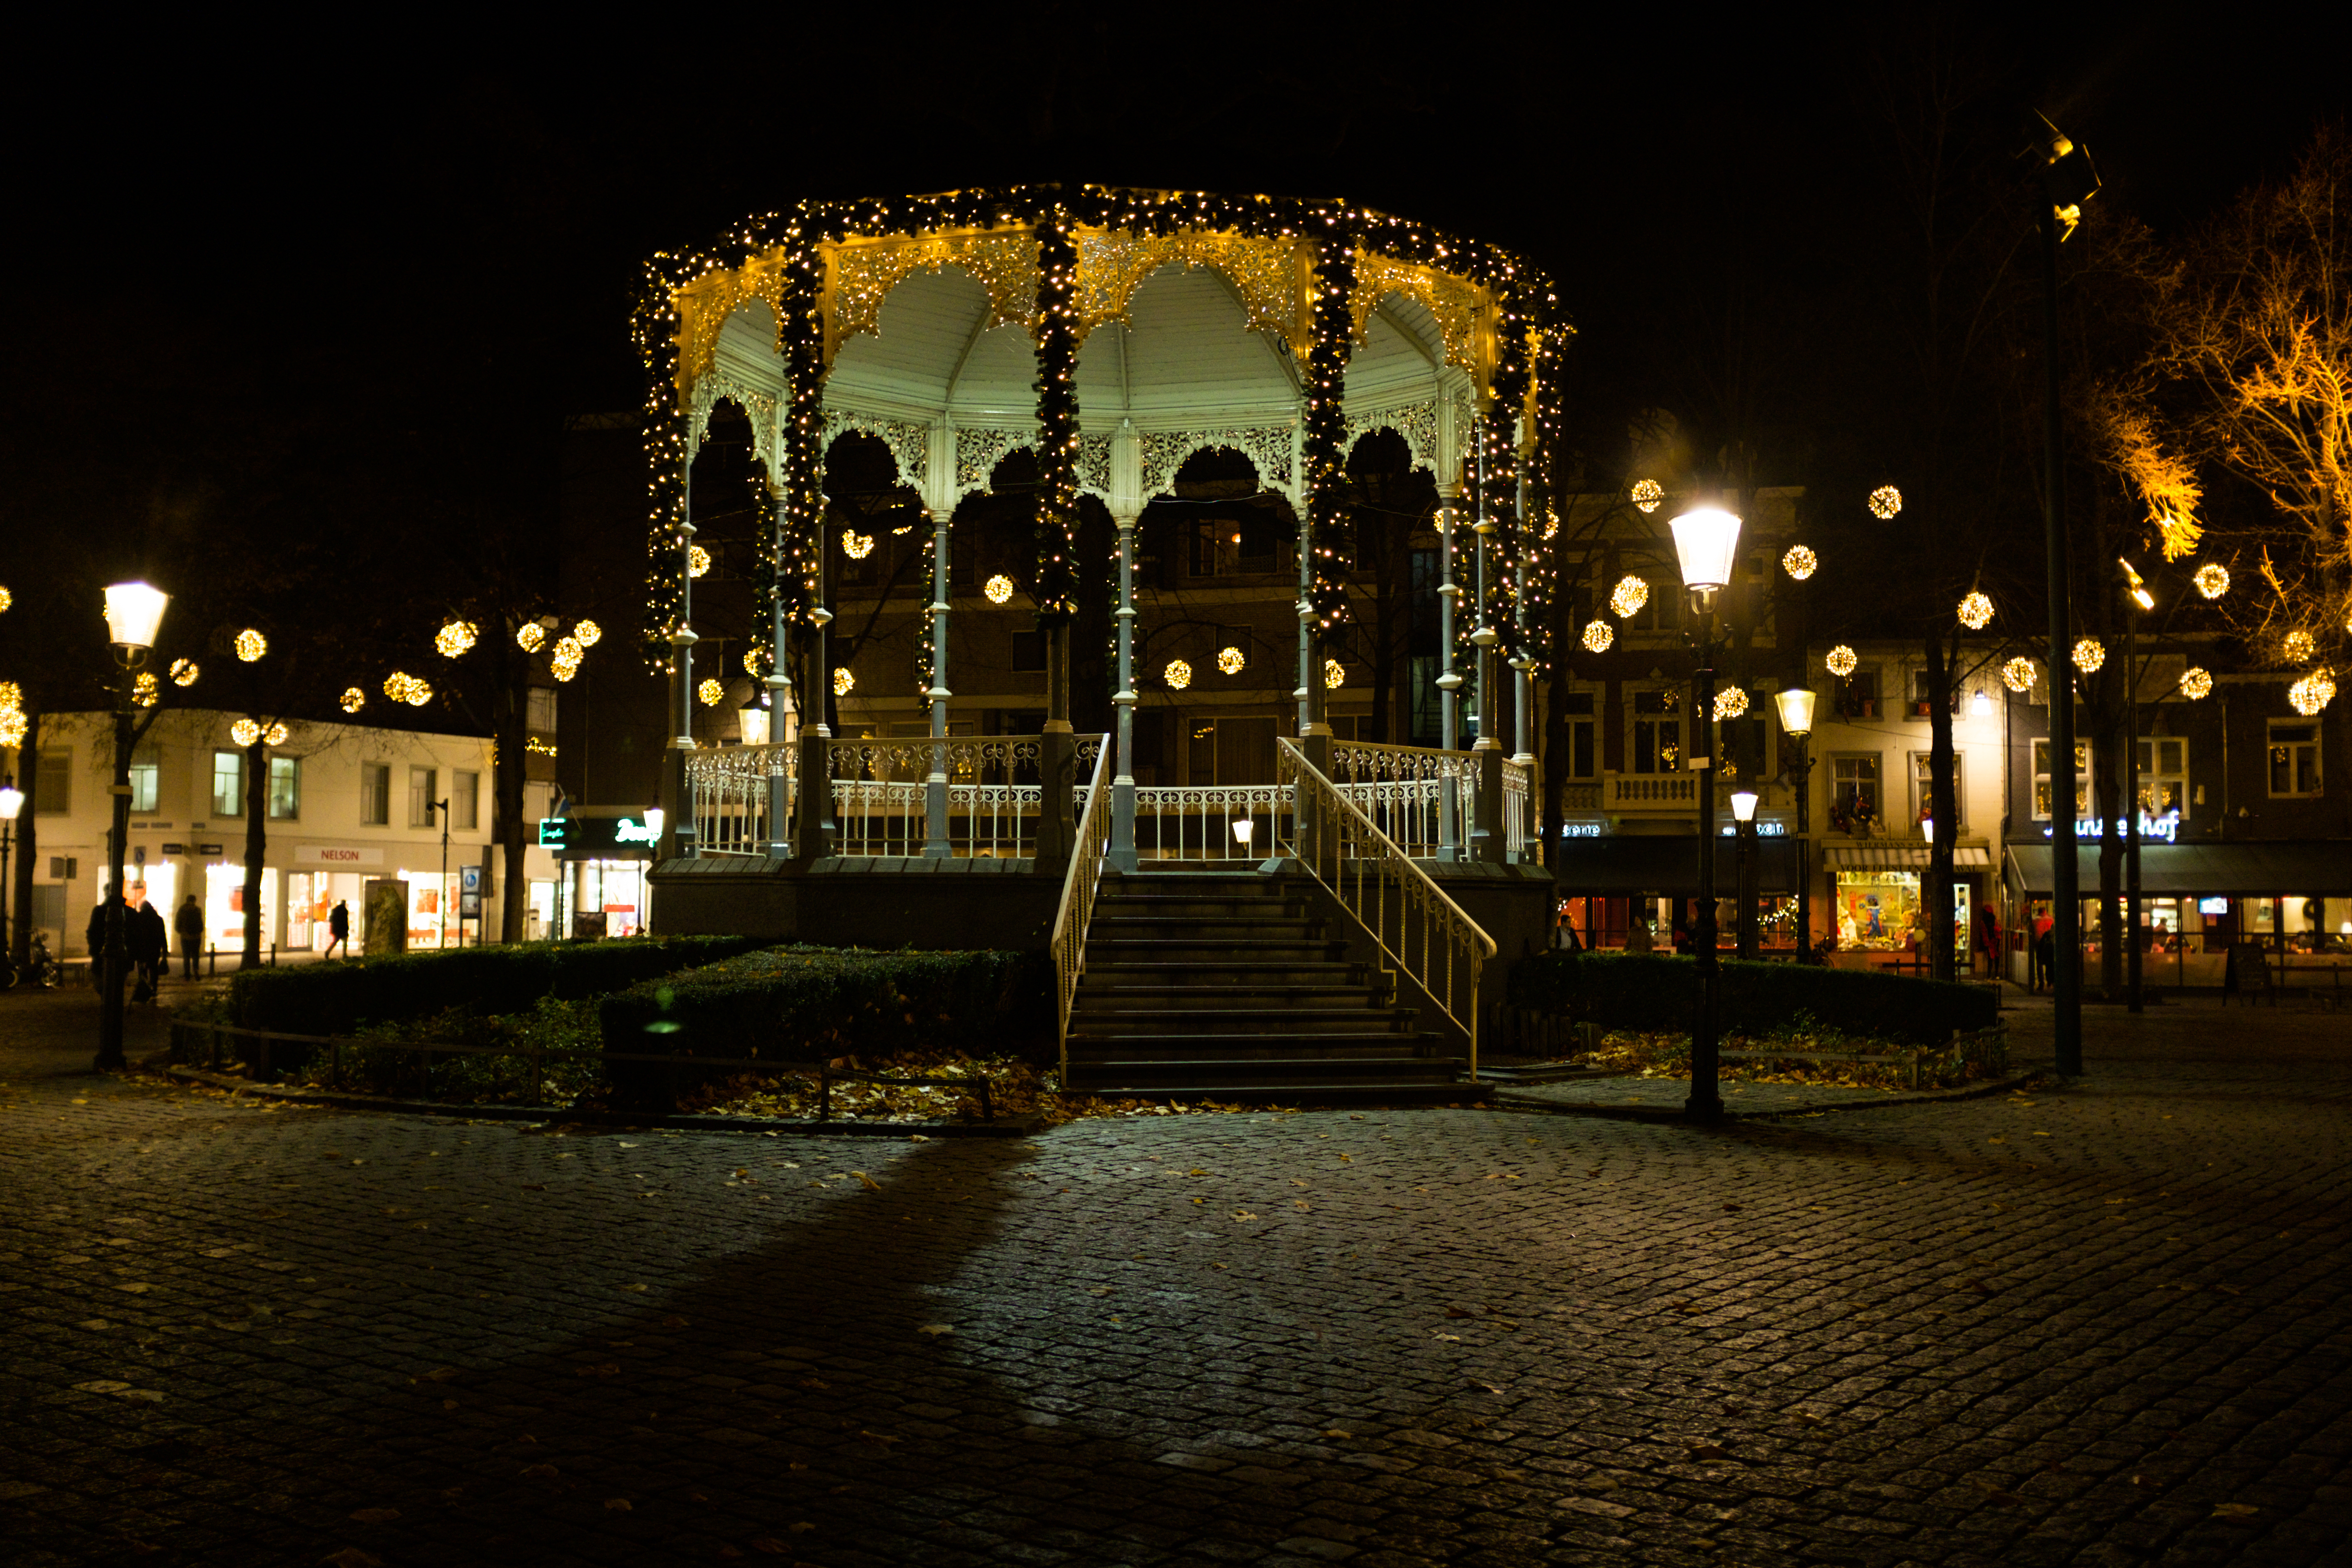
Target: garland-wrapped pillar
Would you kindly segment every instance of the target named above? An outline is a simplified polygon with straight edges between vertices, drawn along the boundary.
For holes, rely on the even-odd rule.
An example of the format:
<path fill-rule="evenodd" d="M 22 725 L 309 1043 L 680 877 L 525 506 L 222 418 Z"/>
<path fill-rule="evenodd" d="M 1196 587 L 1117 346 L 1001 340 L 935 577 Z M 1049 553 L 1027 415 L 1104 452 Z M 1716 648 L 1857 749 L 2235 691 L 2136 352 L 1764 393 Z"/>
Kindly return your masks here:
<path fill-rule="evenodd" d="M 666 757 L 660 794 L 665 814 L 664 844 L 657 846 L 657 856 L 667 858 L 691 857 L 696 853 L 696 805 L 688 774 L 688 752 L 693 750 L 693 689 L 691 649 L 698 638 L 690 626 L 692 542 L 696 532 L 691 521 L 691 448 L 689 445 L 684 461 L 688 471 L 680 476 L 680 513 L 672 535 L 677 556 L 677 595 L 675 616 L 668 632 L 672 684 L 673 737 Z"/>
<path fill-rule="evenodd" d="M 1352 342 L 1356 271 L 1354 237 L 1334 224 L 1309 243 L 1309 338 L 1301 409 L 1306 508 L 1306 547 L 1302 552 L 1303 600 L 1302 688 L 1307 694 L 1302 744 L 1310 763 L 1328 773 L 1331 732 L 1328 721 L 1327 645 L 1349 612 L 1333 543 L 1347 521 L 1344 395 L 1346 371 Z"/>
<path fill-rule="evenodd" d="M 1497 521 L 1489 502 L 1489 464 L 1493 418 L 1489 414 L 1478 421 L 1475 462 L 1476 492 L 1474 528 L 1475 545 L 1474 628 L 1469 637 L 1475 650 L 1475 689 L 1477 736 L 1472 746 L 1476 763 L 1476 790 L 1467 858 L 1498 864 L 1503 858 L 1504 841 L 1501 827 L 1501 750 L 1495 734 L 1496 648 L 1500 637 L 1492 623 L 1493 595 L 1491 585 L 1493 545 Z"/>
<path fill-rule="evenodd" d="M 924 694 L 929 708 L 930 745 L 926 777 L 927 837 L 923 853 L 927 858 L 951 858 L 947 735 L 950 691 L 947 684 L 948 644 L 950 604 L 950 513 L 943 508 L 927 512 L 933 527 L 931 601 L 929 607 L 930 647 L 930 685 Z"/>
<path fill-rule="evenodd" d="M 1136 789 L 1132 760 L 1135 711 L 1138 701 L 1133 663 L 1133 633 L 1136 616 L 1133 576 L 1137 530 L 1144 500 L 1140 494 L 1140 449 L 1131 420 L 1122 420 L 1119 431 L 1112 437 L 1110 456 L 1111 509 L 1118 537 L 1118 599 L 1117 612 L 1117 683 L 1113 697 L 1117 715 L 1116 756 L 1108 861 L 1121 871 L 1134 872 L 1139 864 L 1135 837 Z"/>
<path fill-rule="evenodd" d="M 1069 631 L 1075 615 L 1073 554 L 1077 493 L 1078 411 L 1075 383 L 1078 342 L 1076 295 L 1077 256 L 1068 216 L 1056 206 L 1036 223 L 1039 280 L 1034 326 L 1037 492 L 1036 532 L 1038 622 L 1046 642 L 1048 712 L 1040 744 L 1041 805 L 1034 864 L 1037 872 L 1061 874 L 1075 848 L 1076 745 L 1069 721 Z"/>
<path fill-rule="evenodd" d="M 821 542 L 825 509 L 822 402 L 824 370 L 818 262 L 813 247 L 798 251 L 783 270 L 779 336 L 786 376 L 776 449 L 782 487 L 775 532 L 778 562 L 778 618 L 786 630 L 798 710 L 791 851 L 793 860 L 806 862 L 834 855 L 837 840 L 831 788 L 824 682 L 829 679 L 824 557 Z"/>

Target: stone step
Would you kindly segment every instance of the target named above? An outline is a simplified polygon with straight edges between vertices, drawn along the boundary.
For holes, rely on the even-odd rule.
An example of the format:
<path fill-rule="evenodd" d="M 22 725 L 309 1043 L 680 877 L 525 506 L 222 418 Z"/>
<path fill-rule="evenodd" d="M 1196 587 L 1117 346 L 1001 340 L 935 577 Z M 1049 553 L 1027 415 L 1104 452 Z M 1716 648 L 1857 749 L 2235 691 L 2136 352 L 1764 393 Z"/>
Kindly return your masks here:
<path fill-rule="evenodd" d="M 1250 1037 L 1293 1036 L 1354 1036 L 1381 1032 L 1409 1033 L 1413 1029 L 1413 1008 L 1375 1008 L 1360 998 L 1352 1006 L 1256 1008 L 1181 1007 L 1154 1009 L 1097 1005 L 1073 1013 L 1072 1026 L 1083 1024 L 1087 1033 L 1158 1038 L 1178 1034 Z"/>
<path fill-rule="evenodd" d="M 1405 1088 L 1444 1088 L 1466 1092 L 1471 1087 L 1459 1081 L 1465 1063 L 1460 1058 L 1318 1058 L 1297 1059 L 1252 1058 L 1236 1059 L 1110 1060 L 1088 1063 L 1083 1070 L 1073 1062 L 1068 1088 L 1092 1093 L 1169 1093 L 1221 1094 L 1229 1090 L 1268 1089 L 1317 1092 L 1328 1089 L 1364 1090 Z"/>
<path fill-rule="evenodd" d="M 1083 1010 L 1165 1009 L 1201 1006 L 1250 1010 L 1368 1008 L 1375 1005 L 1365 984 L 1343 974 L 1326 982 L 1287 981 L 1232 982 L 1212 986 L 1117 979 L 1112 972 L 1089 972 L 1082 977 L 1075 995 L 1075 1005 Z"/>
<path fill-rule="evenodd" d="M 1323 1034 L 1274 1033 L 1238 1036 L 1210 1033 L 1171 1033 L 1139 1038 L 1074 1029 L 1066 1043 L 1071 1061 L 1131 1060 L 1353 1059 L 1450 1059 L 1453 1047 L 1441 1037 L 1430 1032 L 1381 1031 Z"/>
<path fill-rule="evenodd" d="M 1318 918 L 1250 915 L 1194 920 L 1150 915 L 1131 916 L 1097 912 L 1089 927 L 1089 940 L 1115 941 L 1133 937 L 1169 937 L 1212 936 L 1226 942 L 1244 942 L 1258 940 L 1318 940 L 1325 934 L 1327 922 Z"/>
<path fill-rule="evenodd" d="M 1165 938 L 1090 939 L 1087 945 L 1088 963 L 1195 963 L 1243 961 L 1253 963 L 1332 963 L 1346 960 L 1346 943 L 1336 941 L 1262 941 L 1247 943 L 1226 942 L 1206 933 L 1188 939 Z"/>
<path fill-rule="evenodd" d="M 1210 986 L 1243 988 L 1297 986 L 1349 990 L 1369 995 L 1367 966 L 1347 962 L 1255 962 L 1234 955 L 1202 963 L 1129 963 L 1106 958 L 1090 947 L 1080 985 L 1194 990 Z"/>

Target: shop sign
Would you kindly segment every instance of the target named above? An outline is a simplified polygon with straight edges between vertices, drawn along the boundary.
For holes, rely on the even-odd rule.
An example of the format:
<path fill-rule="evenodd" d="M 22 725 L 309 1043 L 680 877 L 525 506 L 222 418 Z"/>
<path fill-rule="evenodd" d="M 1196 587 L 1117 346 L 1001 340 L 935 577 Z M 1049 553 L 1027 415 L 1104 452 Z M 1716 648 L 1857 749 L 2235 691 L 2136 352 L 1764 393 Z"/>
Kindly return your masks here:
<path fill-rule="evenodd" d="M 2168 844 L 2176 841 L 2180 824 L 2180 813 L 2175 808 L 2156 816 L 2141 811 L 2137 817 L 2138 833 L 2142 839 L 2154 839 Z M 2075 837 L 2079 839 L 2098 839 L 2104 836 L 2105 819 L 2097 817 L 2082 817 L 2075 820 Z M 2053 825 L 2044 824 L 2042 832 L 2046 839 L 2053 837 Z"/>
<path fill-rule="evenodd" d="M 225 847 L 219 843 L 198 844 L 197 852 L 201 857 L 216 857 L 225 853 Z"/>
<path fill-rule="evenodd" d="M 579 816 L 541 819 L 539 843 L 543 847 L 568 852 L 641 846 L 649 850 L 657 845 L 664 826 L 664 816 L 657 807 L 635 816 Z"/>
<path fill-rule="evenodd" d="M 1559 828 L 1562 838 L 1596 838 L 1606 836 L 1606 825 L 1598 821 L 1563 821 Z"/>
<path fill-rule="evenodd" d="M 339 868 L 376 867 L 384 864 L 384 851 L 379 847 L 301 846 L 295 848 L 292 855 L 292 864 L 305 866 L 323 866 Z"/>
<path fill-rule="evenodd" d="M 185 845 L 175 843 L 166 843 L 162 846 L 162 853 L 166 856 L 176 856 L 185 854 L 186 848 Z"/>

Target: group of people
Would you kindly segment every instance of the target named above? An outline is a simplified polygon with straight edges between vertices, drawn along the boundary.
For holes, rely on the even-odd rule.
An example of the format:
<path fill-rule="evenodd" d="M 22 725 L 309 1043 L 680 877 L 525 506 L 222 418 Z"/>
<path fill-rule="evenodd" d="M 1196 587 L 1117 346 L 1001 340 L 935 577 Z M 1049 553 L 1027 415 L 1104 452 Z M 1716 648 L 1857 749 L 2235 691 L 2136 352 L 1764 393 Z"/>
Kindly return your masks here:
<path fill-rule="evenodd" d="M 144 884 L 133 883 L 131 890 L 138 902 L 124 906 L 123 943 L 136 978 L 134 1000 L 153 1001 L 163 976 L 173 934 L 177 936 L 184 978 L 195 979 L 205 932 L 205 916 L 196 895 L 190 892 L 167 928 L 162 911 L 146 898 Z M 96 961 L 108 945 L 109 903 L 102 900 L 93 910 L 85 933 L 88 951 L 92 954 L 91 977 L 94 988 L 104 989 L 102 965 Z M 346 903 L 339 900 L 329 917 L 331 942 L 325 956 L 331 957 L 339 944 L 349 956 L 349 910 Z"/>

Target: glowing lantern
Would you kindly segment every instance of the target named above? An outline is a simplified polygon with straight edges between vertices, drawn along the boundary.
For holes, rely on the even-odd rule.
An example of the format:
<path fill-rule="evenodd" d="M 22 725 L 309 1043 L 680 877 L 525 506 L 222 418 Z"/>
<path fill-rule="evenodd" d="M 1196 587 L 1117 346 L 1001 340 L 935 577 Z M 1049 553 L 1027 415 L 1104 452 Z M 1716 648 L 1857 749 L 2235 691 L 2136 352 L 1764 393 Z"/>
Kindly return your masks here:
<path fill-rule="evenodd" d="M 2077 640 L 2073 651 L 2073 662 L 2081 672 L 2087 675 L 2095 673 L 2104 666 L 2105 653 L 2103 645 L 2097 639 L 2086 637 Z"/>
<path fill-rule="evenodd" d="M 845 667 L 837 667 L 833 670 L 832 682 L 834 693 L 837 697 L 846 696 L 855 689 L 856 679 L 853 672 Z"/>
<path fill-rule="evenodd" d="M 2287 633 L 2283 640 L 2282 648 L 2287 661 L 2293 663 L 2304 663 L 2310 660 L 2315 650 L 2315 640 L 2309 632 L 2299 628 Z"/>
<path fill-rule="evenodd" d="M 1227 646 L 1220 650 L 1217 656 L 1217 664 L 1221 672 L 1228 676 L 1239 675 L 1245 668 L 1246 661 L 1244 652 L 1238 646 Z"/>
<path fill-rule="evenodd" d="M 454 659 L 470 650 L 478 641 L 478 633 L 476 625 L 463 620 L 452 620 L 441 627 L 435 639 L 436 649 L 444 657 Z"/>
<path fill-rule="evenodd" d="M 245 663 L 257 662 L 266 655 L 268 644 L 265 635 L 257 629 L 247 628 L 239 632 L 234 640 L 234 650 L 236 658 Z"/>
<path fill-rule="evenodd" d="M 1842 679 L 1850 677 L 1858 667 L 1858 656 L 1850 646 L 1840 644 L 1829 651 L 1824 664 L 1831 674 Z"/>
<path fill-rule="evenodd" d="M 271 724 L 263 738 L 266 743 L 271 747 L 282 746 L 289 737 L 290 731 L 283 722 Z"/>
<path fill-rule="evenodd" d="M 1717 721 L 1740 717 L 1746 713 L 1749 705 L 1748 695 L 1744 689 L 1735 686 L 1722 688 L 1716 695 L 1713 715 Z"/>
<path fill-rule="evenodd" d="M 517 628 L 516 638 L 519 647 L 527 653 L 535 653 L 546 644 L 546 629 L 536 620 L 525 621 Z"/>
<path fill-rule="evenodd" d="M 2226 594 L 2231 585 L 2231 578 L 2227 569 L 2220 563 L 2209 563 L 2199 568 L 2193 576 L 2192 581 L 2199 593 L 2208 600 L 2217 599 Z"/>
<path fill-rule="evenodd" d="M 1811 548 L 1801 543 L 1790 547 L 1784 554 L 1781 561 L 1782 568 L 1791 579 L 1801 582 L 1808 580 L 1818 568 L 1818 557 Z"/>
<path fill-rule="evenodd" d="M 340 706 L 348 714 L 356 714 L 363 709 L 367 700 L 366 693 L 359 687 L 353 686 L 346 689 L 340 698 Z"/>
<path fill-rule="evenodd" d="M 1324 683 L 1327 689 L 1338 689 L 1345 684 L 1345 670 L 1339 660 L 1328 658 L 1323 668 Z"/>
<path fill-rule="evenodd" d="M 1170 660 L 1163 669 L 1163 679 L 1171 689 L 1181 690 L 1189 687 L 1192 677 L 1192 670 L 1188 661 L 1179 658 Z"/>
<path fill-rule="evenodd" d="M 2298 713 L 2305 717 L 2315 716 L 2328 705 L 2336 691 L 2331 669 L 2324 667 L 2295 681 L 2289 687 L 2289 700 Z"/>
<path fill-rule="evenodd" d="M 1646 514 L 1654 512 L 1662 502 L 1664 491 L 1654 479 L 1643 479 L 1635 482 L 1631 490 L 1632 499 L 1638 509 Z"/>
<path fill-rule="evenodd" d="M 691 545 L 688 550 L 688 574 L 691 578 L 699 578 L 708 574 L 712 564 L 712 557 L 709 550 L 699 545 Z"/>
<path fill-rule="evenodd" d="M 241 747 L 251 747 L 262 738 L 263 729 L 256 721 L 247 718 L 236 721 L 231 727 L 231 737 L 234 743 Z"/>
<path fill-rule="evenodd" d="M 2031 659 L 2022 656 L 2016 656 L 2007 661 L 2002 669 L 2002 679 L 2010 690 L 2020 693 L 2029 691 L 2036 682 L 2037 668 Z"/>
<path fill-rule="evenodd" d="M 706 678 L 697 687 L 697 696 L 705 706 L 716 707 L 723 700 L 725 693 L 723 685 L 714 678 Z"/>
<path fill-rule="evenodd" d="M 1884 485 L 1870 492 L 1867 504 L 1873 515 L 1883 521 L 1891 520 L 1898 514 L 1903 505 L 1903 498 L 1898 489 L 1891 485 Z"/>
<path fill-rule="evenodd" d="M 2179 679 L 2179 688 L 2184 697 L 2191 700 L 2200 700 L 2210 695 L 2214 688 L 2214 680 L 2210 672 L 2201 667 L 2192 666 L 2184 670 Z"/>
<path fill-rule="evenodd" d="M 1959 602 L 1957 612 L 1958 620 L 1970 630 L 1981 630 L 1994 616 L 1994 605 L 1988 595 L 1979 591 L 1971 591 Z"/>
<path fill-rule="evenodd" d="M 557 682 L 568 682 L 578 673 L 583 656 L 583 645 L 573 637 L 566 637 L 557 640 L 551 652 L 551 672 Z"/>
<path fill-rule="evenodd" d="M 1583 629 L 1581 639 L 1583 647 L 1589 651 L 1599 653 L 1607 651 L 1613 645 L 1614 630 L 1606 620 L 1595 619 L 1588 624 Z"/>
<path fill-rule="evenodd" d="M 1008 602 L 1013 594 L 1015 585 L 1009 576 L 1000 574 L 992 576 L 983 586 L 983 593 L 990 602 L 1000 605 Z"/>
<path fill-rule="evenodd" d="M 159 700 L 159 684 L 153 672 L 140 672 L 134 680 L 134 700 L 140 707 L 154 707 Z"/>
<path fill-rule="evenodd" d="M 1629 574 L 1621 579 L 1612 589 L 1610 601 L 1612 610 L 1621 618 L 1628 618 L 1639 613 L 1648 602 L 1650 586 L 1640 577 Z"/>
<path fill-rule="evenodd" d="M 853 530 L 844 529 L 841 537 L 841 542 L 844 552 L 850 558 L 856 560 L 865 560 L 873 551 L 876 542 L 875 535 L 858 533 Z"/>
<path fill-rule="evenodd" d="M 601 638 L 601 628 L 593 620 L 583 619 L 576 624 L 571 635 L 583 650 L 594 647 Z"/>

